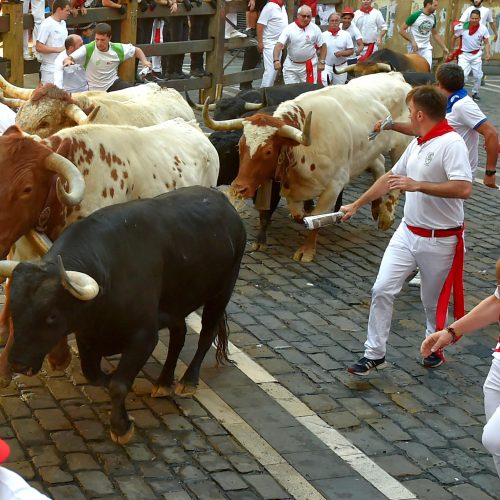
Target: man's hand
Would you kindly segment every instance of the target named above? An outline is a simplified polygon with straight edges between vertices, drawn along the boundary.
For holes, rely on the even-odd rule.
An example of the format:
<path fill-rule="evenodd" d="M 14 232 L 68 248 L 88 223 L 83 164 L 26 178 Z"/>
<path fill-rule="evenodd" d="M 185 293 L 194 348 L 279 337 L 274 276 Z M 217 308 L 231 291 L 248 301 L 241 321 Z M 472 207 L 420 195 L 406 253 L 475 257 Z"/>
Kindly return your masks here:
<path fill-rule="evenodd" d="M 68 56 L 70 57 L 66 57 L 63 62 L 63 67 L 67 67 L 75 64 L 75 62 L 72 57 Z"/>
<path fill-rule="evenodd" d="M 142 61 L 141 61 L 143 66 L 148 68 L 151 69 L 152 69 L 152 63 L 150 61 L 146 60 Z"/>
<path fill-rule="evenodd" d="M 414 192 L 418 190 L 418 183 L 409 177 L 392 174 L 388 176 L 388 183 L 389 189 L 398 189 L 402 191 Z"/>
<path fill-rule="evenodd" d="M 418 52 L 418 46 L 414 40 L 412 43 L 411 41 L 411 48 L 412 52 Z"/>
<path fill-rule="evenodd" d="M 257 47 L 257 49 L 259 53 L 263 53 L 264 47 L 263 42 L 258 42 Z"/>
<path fill-rule="evenodd" d="M 341 206 L 339 210 L 340 211 L 344 213 L 344 215 L 341 219 L 341 222 L 346 222 L 351 218 L 354 216 L 357 211 L 357 208 L 353 202 L 352 204 Z"/>
<path fill-rule="evenodd" d="M 248 3 L 248 7 L 250 11 L 254 11 L 255 9 L 255 0 L 249 0 Z"/>
<path fill-rule="evenodd" d="M 177 12 L 178 8 L 177 7 L 177 3 L 175 0 L 170 6 L 170 13 L 174 13 Z"/>
<path fill-rule="evenodd" d="M 376 45 L 380 47 L 382 44 L 382 38 L 380 37 L 378 37 L 376 41 Z"/>
<path fill-rule="evenodd" d="M 448 56 L 450 52 L 448 48 L 445 46 L 443 47 L 442 48 L 443 52 L 445 56 Z"/>
<path fill-rule="evenodd" d="M 453 335 L 446 330 L 441 330 L 430 335 L 423 341 L 421 345 L 420 352 L 423 357 L 427 357 L 440 349 L 450 345 L 453 339 Z"/>
<path fill-rule="evenodd" d="M 323 62 L 318 62 L 318 69 L 319 71 L 323 71 L 325 68 L 325 63 Z"/>
<path fill-rule="evenodd" d="M 274 69 L 277 71 L 281 70 L 281 62 L 279 60 L 275 60 L 273 64 L 274 65 Z"/>
<path fill-rule="evenodd" d="M 497 189 L 496 180 L 496 175 L 486 175 L 485 173 L 483 180 L 483 184 L 488 187 L 495 189 Z"/>
<path fill-rule="evenodd" d="M 491 58 L 491 53 L 488 51 L 486 51 L 485 60 L 489 62 Z"/>

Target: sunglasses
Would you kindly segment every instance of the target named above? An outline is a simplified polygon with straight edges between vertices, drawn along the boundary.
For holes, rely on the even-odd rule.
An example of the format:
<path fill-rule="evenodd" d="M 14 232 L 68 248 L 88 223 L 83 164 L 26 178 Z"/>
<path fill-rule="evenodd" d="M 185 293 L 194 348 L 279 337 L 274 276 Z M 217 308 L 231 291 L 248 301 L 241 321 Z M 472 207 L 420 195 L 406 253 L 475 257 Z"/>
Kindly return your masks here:
<path fill-rule="evenodd" d="M 299 14 L 300 17 L 309 18 L 313 17 L 310 15 L 303 15 Z"/>

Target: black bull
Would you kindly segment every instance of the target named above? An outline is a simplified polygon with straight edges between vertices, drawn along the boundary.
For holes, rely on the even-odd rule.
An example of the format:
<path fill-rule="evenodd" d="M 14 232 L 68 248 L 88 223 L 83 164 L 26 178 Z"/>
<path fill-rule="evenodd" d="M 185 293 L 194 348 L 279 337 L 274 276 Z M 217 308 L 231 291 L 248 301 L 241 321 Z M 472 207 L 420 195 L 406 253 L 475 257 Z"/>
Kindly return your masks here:
<path fill-rule="evenodd" d="M 203 306 L 202 325 L 197 351 L 187 370 L 175 389 L 176 394 L 192 395 L 198 382 L 201 362 L 215 338 L 217 343 L 217 362 L 227 358 L 227 325 L 225 311 L 236 281 L 246 241 L 245 229 L 239 216 L 224 195 L 212 189 L 197 186 L 180 189 L 152 199 L 138 200 L 105 208 L 74 224 L 65 231 L 39 263 L 19 262 L 12 274 L 10 305 L 16 334 L 9 361 L 16 372 L 30 374 L 38 372 L 45 356 L 62 337 L 74 332 L 79 350 L 83 375 L 92 383 L 108 387 L 112 404 L 110 423 L 112 439 L 125 444 L 133 434 L 133 425 L 125 411 L 125 399 L 135 378 L 155 348 L 160 328 L 168 327 L 170 332 L 168 355 L 153 392 L 153 396 L 171 395 L 174 390 L 174 371 L 179 354 L 184 344 L 186 331 L 185 316 Z M 76 295 L 74 270 L 98 282 L 92 297 Z M 101 370 L 101 357 L 122 353 L 116 370 L 110 376 Z"/>

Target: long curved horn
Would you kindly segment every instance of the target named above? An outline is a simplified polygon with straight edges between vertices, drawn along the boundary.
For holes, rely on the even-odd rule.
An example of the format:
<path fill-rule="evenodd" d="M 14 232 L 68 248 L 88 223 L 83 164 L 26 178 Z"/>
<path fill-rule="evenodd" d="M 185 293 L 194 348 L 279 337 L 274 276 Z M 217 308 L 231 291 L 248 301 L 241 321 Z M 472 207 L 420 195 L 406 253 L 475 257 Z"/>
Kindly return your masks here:
<path fill-rule="evenodd" d="M 95 280 L 87 274 L 75 271 L 65 271 L 62 259 L 59 254 L 57 257 L 62 286 L 73 296 L 78 299 L 84 301 L 88 301 L 93 299 L 99 294 L 99 286 Z"/>
<path fill-rule="evenodd" d="M 78 105 L 74 104 L 68 104 L 65 109 L 66 116 L 74 121 L 79 125 L 87 124 L 88 120 L 88 117 L 82 109 Z"/>
<path fill-rule="evenodd" d="M 35 89 L 27 89 L 16 86 L 7 81 L 4 77 L 0 75 L 0 86 L 5 92 L 7 94 L 12 97 L 27 100 L 30 98 L 34 90 Z"/>
<path fill-rule="evenodd" d="M 302 130 L 296 128 L 290 125 L 284 125 L 278 129 L 278 135 L 282 137 L 288 138 L 296 141 L 301 144 L 308 147 L 311 143 L 310 130 L 311 132 L 311 124 L 312 112 L 310 111 L 307 116 L 303 126 Z"/>
<path fill-rule="evenodd" d="M 4 97 L 3 92 L 0 96 L 0 102 L 6 105 L 11 108 L 15 109 L 20 107 L 25 104 L 26 101 L 21 99 L 17 99 Z"/>
<path fill-rule="evenodd" d="M 15 268 L 19 263 L 19 261 L 9 260 L 4 260 L 0 261 L 0 278 L 10 278 Z"/>
<path fill-rule="evenodd" d="M 256 110 L 260 109 L 264 107 L 264 103 L 257 103 L 245 102 L 245 110 L 248 111 Z"/>
<path fill-rule="evenodd" d="M 89 114 L 87 117 L 86 123 L 92 123 L 95 119 L 101 107 L 100 105 L 95 107 L 94 108 Z"/>
<path fill-rule="evenodd" d="M 393 71 L 393 67 L 390 64 L 386 63 L 376 63 L 375 66 L 378 72 L 389 72 Z"/>
<path fill-rule="evenodd" d="M 190 106 L 191 107 L 195 109 L 197 109 L 201 111 L 204 109 L 204 106 L 200 104 L 193 102 L 189 95 L 187 91 L 185 91 L 185 96 L 186 100 Z M 216 104 L 209 104 L 209 110 L 214 110 L 216 106 Z"/>
<path fill-rule="evenodd" d="M 336 74 L 350 73 L 354 72 L 355 68 L 356 68 L 356 64 L 353 64 L 339 70 L 336 69 L 335 64 L 333 67 L 333 72 Z"/>
<path fill-rule="evenodd" d="M 213 130 L 235 130 L 243 128 L 243 119 L 241 118 L 226 120 L 216 121 L 209 116 L 208 109 L 208 104 L 209 98 L 207 98 L 204 105 L 203 110 L 203 117 L 205 125 Z"/>
<path fill-rule="evenodd" d="M 45 159 L 45 168 L 59 174 L 62 178 L 68 182 L 69 186 L 69 191 L 66 191 L 63 186 L 60 177 L 57 181 L 57 193 L 59 201 L 64 204 L 70 206 L 76 205 L 83 199 L 85 188 L 85 184 L 83 176 L 73 163 L 66 158 L 56 153 L 52 153 Z"/>

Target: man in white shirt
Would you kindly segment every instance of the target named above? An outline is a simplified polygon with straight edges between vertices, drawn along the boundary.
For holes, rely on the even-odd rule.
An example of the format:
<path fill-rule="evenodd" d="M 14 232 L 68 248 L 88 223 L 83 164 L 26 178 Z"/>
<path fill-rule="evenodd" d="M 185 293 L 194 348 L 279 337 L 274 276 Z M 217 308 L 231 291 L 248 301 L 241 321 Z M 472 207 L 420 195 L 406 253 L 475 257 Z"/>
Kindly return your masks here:
<path fill-rule="evenodd" d="M 328 20 L 331 14 L 336 12 L 336 8 L 335 5 L 331 4 L 317 4 L 317 14 L 319 18 L 320 22 L 320 25 L 323 26 L 328 25 Z"/>
<path fill-rule="evenodd" d="M 362 376 L 367 375 L 371 370 L 385 368 L 386 347 L 390 334 L 394 300 L 399 293 L 407 277 L 419 266 L 422 280 L 421 298 L 426 318 L 426 336 L 445 327 L 451 288 L 444 286 L 445 282 L 453 279 L 455 317 L 461 317 L 464 313 L 463 295 L 459 295 L 463 271 L 464 247 L 463 241 L 464 201 L 472 193 L 472 176 L 465 141 L 448 124 L 445 118 L 447 99 L 439 89 L 429 85 L 412 88 L 407 97 L 411 125 L 419 137 L 412 141 L 394 167 L 379 179 L 356 201 L 340 209 L 344 214 L 343 221 L 350 219 L 362 206 L 380 197 L 393 188 L 405 191 L 404 217 L 385 251 L 373 289 L 364 356 L 348 368 L 349 373 Z M 423 367 L 434 368 L 444 363 L 444 355 L 441 351 L 433 353 L 422 360 Z"/>
<path fill-rule="evenodd" d="M 6 129 L 15 124 L 16 113 L 6 105 L 0 102 L 0 134 L 2 134 Z"/>
<path fill-rule="evenodd" d="M 80 65 L 73 65 L 65 67 L 63 65 L 65 58 L 83 45 L 83 41 L 80 35 L 69 35 L 65 41 L 65 50 L 58 55 L 55 62 L 54 79 L 54 84 L 58 87 L 65 90 L 70 93 L 74 93 L 86 91 L 90 88 L 89 87 L 85 71 Z"/>
<path fill-rule="evenodd" d="M 437 22 L 435 12 L 438 7 L 438 0 L 424 0 L 423 5 L 423 9 L 417 11 L 411 14 L 402 25 L 400 31 L 400 35 L 409 42 L 408 49 L 409 53 L 413 52 L 417 53 L 426 59 L 429 64 L 429 71 L 432 66 L 432 52 L 433 48 L 431 42 L 431 34 L 447 56 L 449 51 L 441 37 L 437 31 L 436 26 Z"/>
<path fill-rule="evenodd" d="M 490 26 L 491 29 L 494 34 L 493 42 L 496 42 L 498 37 L 497 27 L 493 18 L 492 9 L 482 6 L 483 0 L 471 0 L 472 5 L 465 10 L 461 16 L 459 20 L 463 23 L 470 21 L 471 12 L 476 9 L 480 11 L 481 17 L 480 23 L 486 27 Z"/>
<path fill-rule="evenodd" d="M 283 0 L 270 0 L 263 8 L 257 21 L 256 29 L 258 46 L 258 51 L 263 54 L 264 72 L 262 79 L 261 87 L 268 87 L 273 86 L 278 72 L 274 69 L 273 57 L 273 50 L 282 32 L 288 26 L 288 18 Z"/>
<path fill-rule="evenodd" d="M 134 86 L 134 84 L 121 80 L 118 76 L 118 67 L 123 61 L 134 57 L 140 60 L 143 65 L 151 69 L 152 65 L 147 59 L 143 51 L 139 48 L 131 44 L 111 43 L 111 26 L 106 23 L 100 23 L 96 26 L 95 33 L 95 41 L 81 47 L 64 59 L 64 66 L 76 64 L 84 65 L 89 85 L 89 90 L 94 91 L 102 91 L 109 92 Z"/>
<path fill-rule="evenodd" d="M 381 46 L 384 37 L 387 31 L 388 27 L 380 11 L 372 6 L 372 0 L 361 0 L 361 6 L 355 13 L 353 22 L 361 33 L 364 45 L 364 49 L 359 61 L 362 61 L 366 59 Z"/>
<path fill-rule="evenodd" d="M 358 56 L 362 53 L 364 46 L 361 33 L 358 28 L 354 25 L 353 21 L 354 17 L 354 11 L 350 8 L 347 7 L 342 10 L 341 15 L 342 24 L 341 25 L 341 29 L 349 33 L 351 37 L 355 51 L 352 58 L 347 59 L 348 64 L 355 64 L 357 59 L 358 58 L 353 56 Z"/>
<path fill-rule="evenodd" d="M 33 44 L 33 52 L 36 51 L 36 42 L 41 23 L 45 20 L 45 0 L 23 0 L 23 14 L 28 14 L 30 6 L 31 4 L 31 13 L 33 17 L 34 25 L 32 34 Z M 25 60 L 32 60 L 35 54 L 33 53 L 33 55 L 29 53 L 29 30 L 25 29 L 23 32 L 23 56 Z"/>
<path fill-rule="evenodd" d="M 465 78 L 466 80 L 472 71 L 474 81 L 472 91 L 472 98 L 477 101 L 480 101 L 479 91 L 483 74 L 482 67 L 482 48 L 484 42 L 485 52 L 485 60 L 489 61 L 491 57 L 488 30 L 484 25 L 480 24 L 480 11 L 476 9 L 472 11 L 469 22 L 457 24 L 454 29 L 454 33 L 457 38 L 461 37 L 461 42 L 460 51 L 458 57 L 458 63 L 464 71 Z"/>
<path fill-rule="evenodd" d="M 278 42 L 275 46 L 273 52 L 274 69 L 278 72 L 281 68 L 281 53 L 284 47 L 287 47 L 287 55 L 283 67 L 283 76 L 285 84 L 294 83 L 317 83 L 317 71 L 323 71 L 325 67 L 326 45 L 322 39 L 322 33 L 319 27 L 311 22 L 312 12 L 310 6 L 302 5 L 298 10 L 298 15 L 295 21 L 287 26 L 280 35 Z M 316 47 L 320 47 L 319 62 L 316 53 Z"/>
<path fill-rule="evenodd" d="M 327 46 L 325 70 L 321 72 L 322 85 L 327 86 L 329 81 L 334 85 L 341 84 L 345 84 L 347 79 L 347 73 L 338 75 L 333 72 L 333 67 L 341 69 L 347 66 L 347 58 L 353 54 L 354 50 L 352 39 L 348 32 L 340 29 L 340 15 L 336 13 L 332 13 L 328 21 L 328 29 L 323 34 L 323 41 Z"/>
<path fill-rule="evenodd" d="M 40 80 L 42 84 L 49 83 L 53 83 L 54 73 L 54 63 L 59 53 L 64 51 L 64 42 L 68 35 L 66 24 L 66 20 L 70 14 L 70 4 L 69 0 L 54 0 L 52 7 L 53 11 L 52 15 L 48 17 L 41 23 L 36 42 L 36 50 L 40 55 L 42 60 L 40 68 L 41 78 Z"/>

